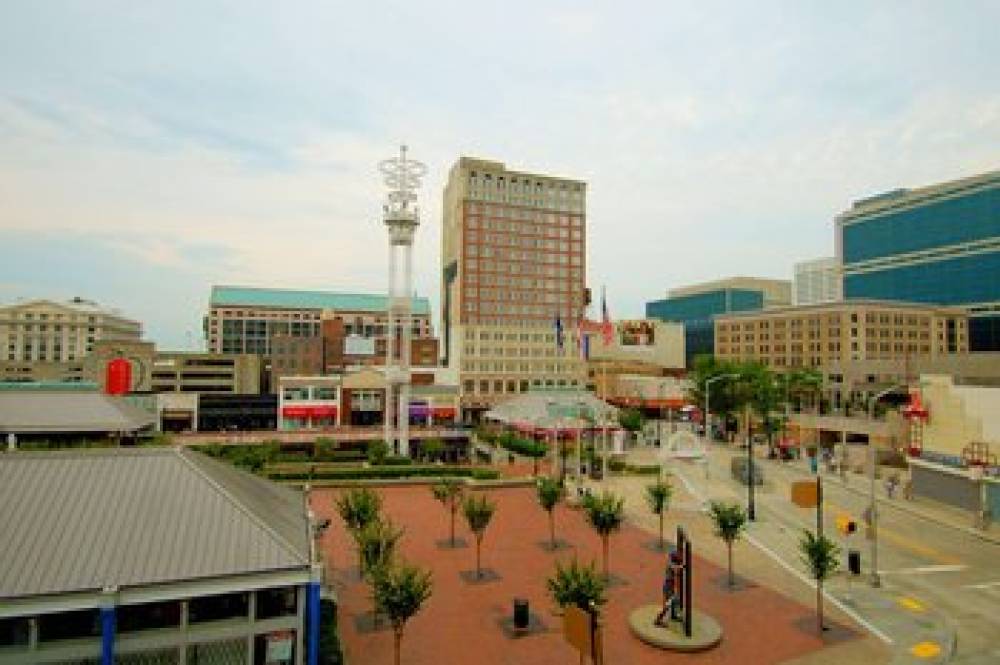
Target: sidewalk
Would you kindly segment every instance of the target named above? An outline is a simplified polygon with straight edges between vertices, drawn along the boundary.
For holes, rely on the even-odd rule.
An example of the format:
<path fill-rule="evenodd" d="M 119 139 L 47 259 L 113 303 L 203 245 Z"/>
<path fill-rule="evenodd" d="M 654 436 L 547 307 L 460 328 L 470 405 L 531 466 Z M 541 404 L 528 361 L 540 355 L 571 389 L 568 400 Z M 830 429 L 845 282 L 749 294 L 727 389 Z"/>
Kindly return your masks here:
<path fill-rule="evenodd" d="M 878 503 L 881 510 L 888 507 L 937 524 L 966 533 L 982 540 L 1000 545 L 1000 530 L 983 530 L 972 526 L 973 516 L 967 511 L 936 502 L 927 498 L 903 499 L 890 499 L 884 495 L 884 488 L 879 484 L 878 491 Z M 782 462 L 759 458 L 760 463 L 779 465 L 783 468 L 798 474 L 803 478 L 811 478 L 815 477 L 801 461 Z M 849 482 L 841 486 L 857 495 L 865 497 L 871 496 L 867 477 L 850 472 L 848 476 L 850 480 L 861 480 L 864 484 Z M 840 478 L 837 474 L 827 474 L 823 477 L 831 477 Z"/>

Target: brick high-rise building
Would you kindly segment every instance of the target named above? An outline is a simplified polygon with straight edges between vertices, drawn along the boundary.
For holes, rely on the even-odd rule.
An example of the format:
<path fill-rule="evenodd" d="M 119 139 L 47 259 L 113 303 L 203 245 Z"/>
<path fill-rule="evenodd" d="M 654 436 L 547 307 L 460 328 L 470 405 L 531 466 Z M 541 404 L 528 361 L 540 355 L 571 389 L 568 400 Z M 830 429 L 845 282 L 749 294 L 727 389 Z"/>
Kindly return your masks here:
<path fill-rule="evenodd" d="M 575 346 L 573 333 L 585 307 L 586 229 L 586 184 L 581 181 L 508 169 L 503 163 L 463 157 L 452 167 L 444 192 L 442 246 L 442 307 L 444 356 L 447 365 L 458 369 L 463 405 L 467 410 L 487 407 L 509 396 L 536 387 L 584 387 L 585 369 Z M 559 349 L 556 340 L 555 318 L 559 316 L 564 330 L 564 345 Z"/>

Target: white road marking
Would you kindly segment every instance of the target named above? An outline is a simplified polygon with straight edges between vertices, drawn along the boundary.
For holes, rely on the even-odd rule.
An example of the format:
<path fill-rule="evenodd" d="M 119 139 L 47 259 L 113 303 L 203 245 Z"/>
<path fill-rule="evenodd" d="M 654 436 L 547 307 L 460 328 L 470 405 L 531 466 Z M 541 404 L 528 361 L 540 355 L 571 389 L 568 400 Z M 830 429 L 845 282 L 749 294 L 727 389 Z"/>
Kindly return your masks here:
<path fill-rule="evenodd" d="M 836 607 L 849 616 L 875 636 L 887 644 L 891 645 L 895 642 L 887 635 L 855 611 L 830 594 L 827 590 L 823 590 L 824 597 Z M 814 581 L 810 579 L 804 574 L 789 564 L 777 554 L 748 533 L 745 538 L 752 544 L 769 556 L 777 563 L 801 581 L 812 588 L 816 586 Z"/>
<path fill-rule="evenodd" d="M 1000 581 L 977 584 L 964 585 L 963 588 L 978 589 L 986 589 L 994 587 L 1000 586 Z"/>
<path fill-rule="evenodd" d="M 875 636 L 890 645 L 894 643 L 891 638 L 855 611 L 830 594 L 828 590 L 824 590 L 823 595 L 831 603 Z M 766 546 L 750 534 L 746 534 L 746 539 L 798 579 L 811 588 L 815 588 L 815 582 L 781 558 L 778 554 Z M 675 475 L 680 479 L 690 493 L 701 501 L 705 501 L 704 495 L 691 484 L 681 472 L 675 470 Z"/>
<path fill-rule="evenodd" d="M 879 570 L 880 575 L 899 575 L 926 574 L 948 572 L 959 572 L 968 569 L 969 565 L 959 564 L 945 564 L 941 565 L 932 565 L 892 570 Z"/>

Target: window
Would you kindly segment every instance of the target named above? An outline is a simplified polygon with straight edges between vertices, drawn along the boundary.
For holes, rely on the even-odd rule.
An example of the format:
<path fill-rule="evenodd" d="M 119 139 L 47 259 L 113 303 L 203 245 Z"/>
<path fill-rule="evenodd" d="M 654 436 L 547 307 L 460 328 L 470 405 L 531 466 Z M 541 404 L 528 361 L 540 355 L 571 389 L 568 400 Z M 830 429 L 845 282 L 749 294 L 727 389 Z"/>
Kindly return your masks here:
<path fill-rule="evenodd" d="M 228 594 L 194 598 L 189 601 L 189 620 L 192 624 L 218 620 L 247 617 L 249 609 L 247 593 Z"/>
<path fill-rule="evenodd" d="M 116 620 L 119 632 L 128 632 L 151 629 L 177 627 L 180 623 L 180 601 L 167 601 L 161 602 L 122 606 L 118 608 Z"/>
<path fill-rule="evenodd" d="M 29 643 L 29 620 L 26 618 L 13 618 L 9 619 L 0 619 L 0 648 L 8 646 L 27 646 Z"/>
<path fill-rule="evenodd" d="M 90 609 L 42 615 L 38 618 L 38 637 L 40 642 L 57 640 L 95 637 L 101 634 L 99 610 L 95 609 Z"/>
<path fill-rule="evenodd" d="M 280 588 L 261 590 L 256 593 L 256 619 L 260 620 L 295 615 L 297 610 L 297 596 L 295 587 L 282 587 Z"/>

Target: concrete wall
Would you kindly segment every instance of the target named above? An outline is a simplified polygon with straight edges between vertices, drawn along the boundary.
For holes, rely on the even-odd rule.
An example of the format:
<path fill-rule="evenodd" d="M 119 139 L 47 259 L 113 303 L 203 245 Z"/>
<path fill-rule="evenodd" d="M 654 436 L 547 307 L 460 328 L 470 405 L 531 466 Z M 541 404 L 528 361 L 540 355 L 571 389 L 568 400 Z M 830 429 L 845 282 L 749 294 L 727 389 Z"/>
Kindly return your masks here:
<path fill-rule="evenodd" d="M 924 448 L 929 451 L 960 456 L 965 447 L 974 442 L 986 442 L 994 454 L 1000 453 L 1000 388 L 977 386 L 956 386 L 951 376 L 937 375 L 929 375 L 921 377 L 921 388 L 924 404 L 929 412 L 929 419 L 924 428 Z"/>

